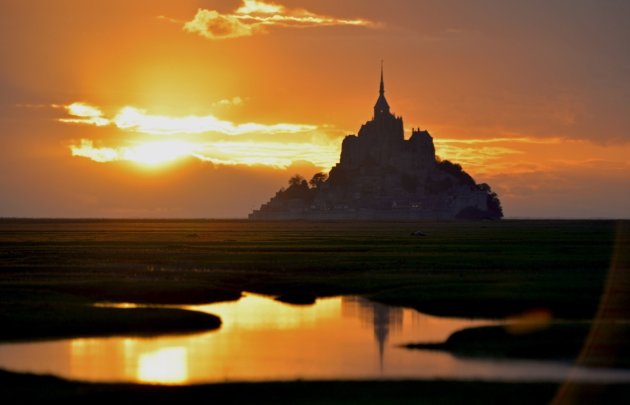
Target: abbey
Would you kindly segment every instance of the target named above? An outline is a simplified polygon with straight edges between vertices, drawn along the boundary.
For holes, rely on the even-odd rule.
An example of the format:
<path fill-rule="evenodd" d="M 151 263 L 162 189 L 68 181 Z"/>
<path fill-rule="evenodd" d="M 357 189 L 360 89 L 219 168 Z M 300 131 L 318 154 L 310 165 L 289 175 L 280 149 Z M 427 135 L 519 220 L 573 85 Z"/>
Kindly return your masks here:
<path fill-rule="evenodd" d="M 313 220 L 391 220 L 480 218 L 499 219 L 503 215 L 499 199 L 487 184 L 478 184 L 457 164 L 437 159 L 432 137 L 427 130 L 413 129 L 410 138 L 405 140 L 402 116 L 398 117 L 390 112 L 390 107 L 386 99 L 382 67 L 379 93 L 372 119 L 361 126 L 358 135 L 349 135 L 344 138 L 339 163 L 331 169 L 327 179 L 324 174 L 314 177 L 309 188 L 307 181 L 297 177 L 291 179 L 289 188 L 281 190 L 268 202 L 250 214 L 249 219 L 262 220 L 308 219 Z"/>

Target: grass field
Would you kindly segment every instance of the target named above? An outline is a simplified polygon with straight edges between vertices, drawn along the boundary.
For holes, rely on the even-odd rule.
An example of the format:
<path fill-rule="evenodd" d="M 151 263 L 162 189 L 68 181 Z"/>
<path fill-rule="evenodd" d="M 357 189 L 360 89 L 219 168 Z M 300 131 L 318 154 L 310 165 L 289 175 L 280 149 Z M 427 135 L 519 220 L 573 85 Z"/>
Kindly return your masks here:
<path fill-rule="evenodd" d="M 136 309 L 94 308 L 91 304 L 104 301 L 167 304 L 202 303 L 238 299 L 243 291 L 275 295 L 294 302 L 308 302 L 317 297 L 352 293 L 438 315 L 500 318 L 535 309 L 549 311 L 555 319 L 588 320 L 595 316 L 611 268 L 616 267 L 625 273 L 630 242 L 625 221 L 516 221 L 383 223 L 379 222 L 270 222 L 178 220 L 26 220 L 0 219 L 0 340 L 8 341 L 80 336 L 159 334 L 215 328 L 221 323 L 216 317 L 173 309 Z M 618 305 L 616 319 L 630 321 L 625 305 Z M 420 229 L 426 236 L 410 235 Z M 565 339 L 560 334 L 557 345 Z"/>

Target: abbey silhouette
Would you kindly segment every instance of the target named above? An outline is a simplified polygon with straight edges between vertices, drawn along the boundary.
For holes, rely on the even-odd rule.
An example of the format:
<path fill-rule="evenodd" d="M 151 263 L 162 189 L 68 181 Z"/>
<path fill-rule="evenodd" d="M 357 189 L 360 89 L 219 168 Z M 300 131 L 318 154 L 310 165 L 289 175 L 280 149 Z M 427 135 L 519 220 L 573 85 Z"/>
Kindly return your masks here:
<path fill-rule="evenodd" d="M 330 170 L 328 178 L 321 174 L 311 180 L 311 188 L 307 180 L 295 175 L 290 181 L 290 186 L 277 192 L 271 200 L 250 214 L 248 218 L 257 220 L 316 219 L 398 220 L 421 219 L 485 218 L 498 219 L 503 216 L 499 199 L 487 184 L 476 184 L 472 177 L 464 171 L 460 165 L 436 159 L 433 139 L 427 130 L 413 129 L 409 139 L 404 139 L 403 119 L 392 114 L 385 96 L 383 69 L 381 65 L 379 95 L 374 107 L 373 118 L 362 126 L 357 135 L 347 135 L 343 141 L 340 162 Z"/>

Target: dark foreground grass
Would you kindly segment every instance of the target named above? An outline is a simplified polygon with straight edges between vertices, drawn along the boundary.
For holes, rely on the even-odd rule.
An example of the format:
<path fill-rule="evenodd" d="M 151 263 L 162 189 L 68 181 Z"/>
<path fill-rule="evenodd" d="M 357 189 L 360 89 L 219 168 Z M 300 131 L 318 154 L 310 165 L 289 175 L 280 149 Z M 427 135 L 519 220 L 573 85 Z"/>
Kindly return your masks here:
<path fill-rule="evenodd" d="M 237 299 L 243 290 L 274 295 L 287 302 L 308 303 L 316 297 L 344 294 L 359 294 L 384 302 L 411 307 L 438 315 L 476 317 L 502 317 L 541 307 L 562 318 L 588 319 L 595 313 L 614 255 L 615 241 L 624 222 L 604 221 L 401 222 L 397 223 L 365 222 L 288 222 L 108 220 L 6 220 L 0 220 L 0 321 L 3 325 L 0 339 L 30 339 L 38 337 L 132 333 L 186 331 L 212 326 L 212 321 L 159 309 L 154 310 L 153 323 L 134 329 L 134 312 L 90 308 L 94 302 L 126 302 L 168 304 L 203 303 Z M 624 239 L 617 243 L 627 251 L 630 242 Z M 421 230 L 427 236 L 411 236 L 414 230 Z"/>
<path fill-rule="evenodd" d="M 212 384 L 185 386 L 164 386 L 133 384 L 96 384 L 72 382 L 52 377 L 4 372 L 0 370 L 0 388 L 4 398 L 13 398 L 22 403 L 48 403 L 54 400 L 94 404 L 131 403 L 165 404 L 180 403 L 253 404 L 479 404 L 535 404 L 554 403 L 558 404 L 573 403 L 626 403 L 630 396 L 630 386 L 617 384 L 572 384 L 565 393 L 559 383 L 506 383 L 446 381 L 337 381 L 238 383 Z"/>

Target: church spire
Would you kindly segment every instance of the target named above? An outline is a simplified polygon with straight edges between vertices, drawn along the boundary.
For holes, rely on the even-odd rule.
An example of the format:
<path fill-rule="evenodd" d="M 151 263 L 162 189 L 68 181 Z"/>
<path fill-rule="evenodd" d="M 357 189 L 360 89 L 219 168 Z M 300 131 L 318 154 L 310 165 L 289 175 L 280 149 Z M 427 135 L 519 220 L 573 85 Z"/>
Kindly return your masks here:
<path fill-rule="evenodd" d="M 381 60 L 381 71 L 380 84 L 380 88 L 379 93 L 382 97 L 384 94 L 384 87 L 383 70 L 383 60 Z"/>
<path fill-rule="evenodd" d="M 383 62 L 381 59 L 381 72 L 380 83 L 379 96 L 376 103 L 374 107 L 374 117 L 375 119 L 379 117 L 387 116 L 391 115 L 390 112 L 390 108 L 385 98 L 384 93 L 385 92 L 384 88 L 383 67 Z"/>

